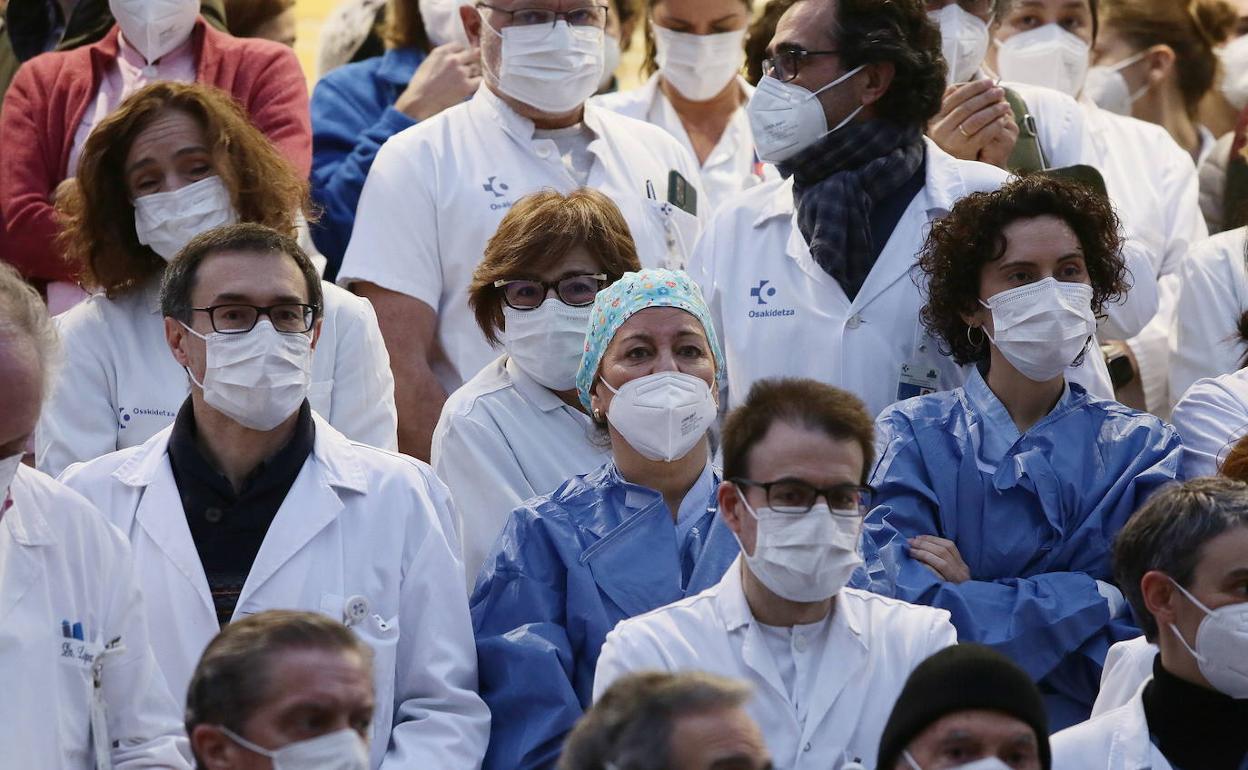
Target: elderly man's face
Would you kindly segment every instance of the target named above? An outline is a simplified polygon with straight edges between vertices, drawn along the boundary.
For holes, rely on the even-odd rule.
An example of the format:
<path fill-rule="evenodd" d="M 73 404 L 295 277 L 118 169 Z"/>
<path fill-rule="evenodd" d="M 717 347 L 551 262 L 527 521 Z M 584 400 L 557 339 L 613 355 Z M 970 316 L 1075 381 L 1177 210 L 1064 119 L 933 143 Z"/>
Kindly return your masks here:
<path fill-rule="evenodd" d="M 759 728 L 743 709 L 739 707 L 681 716 L 675 721 L 670 738 L 671 753 L 669 766 L 681 770 L 771 770 L 773 766 Z"/>
<path fill-rule="evenodd" d="M 42 367 L 35 344 L 22 333 L 0 331 L 0 406 L 0 455 L 0 459 L 23 453 L 37 423 L 42 399 Z"/>
<path fill-rule="evenodd" d="M 908 751 L 920 770 L 945 770 L 987 758 L 998 758 L 1013 770 L 1040 770 L 1041 766 L 1038 739 L 1033 729 L 1020 719 L 999 712 L 984 710 L 968 710 L 947 715 L 928 726 L 909 744 Z M 913 770 L 904 758 L 899 760 L 894 770 Z"/>

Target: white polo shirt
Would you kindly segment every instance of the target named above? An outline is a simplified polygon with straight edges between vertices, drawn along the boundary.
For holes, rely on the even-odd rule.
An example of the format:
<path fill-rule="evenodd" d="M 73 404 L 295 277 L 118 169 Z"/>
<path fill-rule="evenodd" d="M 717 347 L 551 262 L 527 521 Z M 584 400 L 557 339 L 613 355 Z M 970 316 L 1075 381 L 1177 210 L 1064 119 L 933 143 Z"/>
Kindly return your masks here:
<path fill-rule="evenodd" d="M 534 138 L 534 123 L 515 112 L 484 85 L 473 98 L 390 138 L 378 153 L 362 191 L 352 236 L 337 280 L 343 286 L 362 280 L 418 299 L 437 311 L 441 360 L 434 363 L 434 372 L 447 392 L 452 392 L 499 354 L 485 340 L 466 301 L 472 273 L 503 216 L 520 197 L 548 188 L 567 194 L 579 186 L 565 166 L 553 140 Z M 681 254 L 688 255 L 700 228 L 698 219 L 665 203 L 671 171 L 679 172 L 701 194 L 697 164 L 689 153 L 661 128 L 588 105 L 583 120 L 596 137 L 588 148 L 594 159 L 588 185 L 613 199 L 628 222 L 643 266 L 682 266 Z"/>

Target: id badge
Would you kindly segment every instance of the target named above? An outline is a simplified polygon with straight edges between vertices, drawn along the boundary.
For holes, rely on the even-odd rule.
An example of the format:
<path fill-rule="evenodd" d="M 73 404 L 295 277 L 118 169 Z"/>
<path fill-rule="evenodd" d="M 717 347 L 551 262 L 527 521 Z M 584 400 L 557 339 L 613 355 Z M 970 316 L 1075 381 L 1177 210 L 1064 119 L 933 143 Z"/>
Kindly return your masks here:
<path fill-rule="evenodd" d="M 913 362 L 907 362 L 902 365 L 900 373 L 896 399 L 900 401 L 913 397 L 931 394 L 939 390 L 939 372 L 933 367 L 927 366 Z"/>

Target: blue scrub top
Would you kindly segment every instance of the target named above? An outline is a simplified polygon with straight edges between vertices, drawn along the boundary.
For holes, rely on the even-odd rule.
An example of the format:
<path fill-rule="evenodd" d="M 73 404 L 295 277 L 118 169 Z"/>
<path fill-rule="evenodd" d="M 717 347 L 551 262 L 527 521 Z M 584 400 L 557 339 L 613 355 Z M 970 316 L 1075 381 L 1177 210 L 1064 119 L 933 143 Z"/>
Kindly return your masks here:
<path fill-rule="evenodd" d="M 1110 618 L 1106 601 L 1097 590 L 1096 579 L 1112 582 L 1111 551 L 1114 537 L 1130 516 L 1161 486 L 1177 478 L 1181 442 L 1175 430 L 1153 416 L 1087 394 L 1080 386 L 1070 383 L 1052 412 L 1022 435 L 977 370 L 962 388 L 898 402 L 881 414 L 876 425 L 884 449 L 870 482 L 877 488 L 876 504 L 865 523 L 864 547 L 874 590 L 911 602 L 949 609 L 961 640 L 990 644 L 1011 657 L 1039 683 L 1048 700 L 1052 729 L 1086 719 L 1095 698 L 1106 651 L 1113 642 L 1140 635 L 1127 616 Z M 906 540 L 925 533 L 954 541 L 973 578 L 961 584 L 948 583 L 910 556 Z"/>
<path fill-rule="evenodd" d="M 480 690 L 493 715 L 489 749 L 483 766 L 485 770 L 519 770 L 554 767 L 566 735 L 592 700 L 593 676 L 604 637 L 621 620 L 661 607 L 717 584 L 739 551 L 736 539 L 717 514 L 716 493 L 721 477 L 708 467 L 681 504 L 676 521 L 659 492 L 624 481 L 613 462 L 591 473 L 571 479 L 550 495 L 533 499 L 513 512 L 480 573 L 470 602 L 478 655 Z"/>

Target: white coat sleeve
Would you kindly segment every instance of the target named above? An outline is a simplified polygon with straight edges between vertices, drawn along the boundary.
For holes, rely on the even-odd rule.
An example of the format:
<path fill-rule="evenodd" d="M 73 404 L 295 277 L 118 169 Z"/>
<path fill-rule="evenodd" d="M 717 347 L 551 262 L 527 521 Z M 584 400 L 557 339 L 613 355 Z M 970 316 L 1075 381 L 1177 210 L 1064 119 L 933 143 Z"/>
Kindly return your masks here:
<path fill-rule="evenodd" d="M 478 694 L 477 659 L 461 563 L 442 523 L 453 517 L 448 491 L 423 464 L 424 489 L 414 489 L 412 504 L 424 511 L 423 517 L 413 514 L 410 534 L 400 592 L 400 626 L 395 670 L 394 723 L 389 748 L 382 762 L 381 770 L 398 770 L 402 768 L 479 768 L 489 740 L 490 711 Z"/>
<path fill-rule="evenodd" d="M 118 450 L 118 405 L 112 402 L 115 389 L 114 363 L 107 360 L 109 349 L 100 335 L 107 334 L 107 329 L 92 323 L 101 319 L 87 308 L 81 308 L 81 312 L 71 311 L 74 319 L 67 322 L 64 315 L 54 318 L 62 342 L 63 362 L 55 374 L 36 429 L 36 468 L 54 477 L 71 464 L 90 460 Z M 132 364 L 142 366 L 141 361 Z"/>
<path fill-rule="evenodd" d="M 1100 682 L 1100 688 L 1090 716 L 1095 717 L 1123 706 L 1137 693 L 1141 685 L 1152 677 L 1154 660 L 1159 649 L 1142 636 L 1112 644 L 1106 655 Z"/>
<path fill-rule="evenodd" d="M 538 494 L 529 483 L 512 449 L 492 426 L 483 425 L 469 415 L 454 414 L 444 409 L 433 435 L 431 460 L 435 473 L 449 489 L 459 515 L 458 533 L 461 541 L 467 588 L 471 591 L 481 567 L 506 523 L 510 513 L 522 503 Z"/>
<path fill-rule="evenodd" d="M 1216 475 L 1220 461 L 1248 428 L 1248 416 L 1242 403 L 1225 389 L 1218 380 L 1207 379 L 1196 382 L 1174 408 L 1172 421 L 1183 442 L 1180 464 L 1180 478 L 1193 478 Z"/>
<path fill-rule="evenodd" d="M 329 422 L 351 440 L 397 452 L 397 412 L 394 399 L 394 380 L 386 347 L 371 302 L 349 294 L 338 311 L 334 373 Z"/>
<path fill-rule="evenodd" d="M 100 579 L 107 587 L 106 628 L 102 630 L 103 642 L 120 639 L 117 649 L 105 655 L 101 676 L 101 685 L 106 706 L 109 737 L 113 743 L 112 762 L 117 770 L 144 768 L 191 768 L 190 746 L 184 734 L 181 704 L 176 703 L 157 664 L 150 642 L 147 616 L 135 573 L 128 541 L 92 507 L 88 514 L 99 517 L 98 524 L 107 529 L 109 559 L 101 565 Z"/>
<path fill-rule="evenodd" d="M 1236 371 L 1247 349 L 1239 339 L 1238 322 L 1245 309 L 1241 292 L 1244 281 L 1243 260 L 1243 228 L 1230 234 L 1225 233 L 1197 244 L 1182 264 L 1179 284 L 1181 288 L 1171 329 L 1170 394 L 1172 400 L 1178 400 L 1196 380 Z M 1227 248 L 1228 242 L 1239 248 Z"/>
<path fill-rule="evenodd" d="M 1101 323 L 1097 336 L 1103 340 L 1127 339 L 1140 333 L 1156 314 L 1159 306 L 1159 293 L 1155 261 L 1144 243 L 1132 238 L 1126 238 L 1123 243 L 1122 254 L 1128 272 L 1127 281 L 1129 288 L 1124 296 L 1113 302 L 1106 303 L 1104 307 L 1105 318 Z"/>
<path fill-rule="evenodd" d="M 358 281 L 370 282 L 389 290 L 411 296 L 438 311 L 443 286 L 434 172 L 436 162 L 428 143 L 413 142 L 404 132 L 383 144 L 370 169 L 362 191 L 351 236 L 337 280 L 340 286 L 348 287 Z M 481 254 L 448 256 L 479 261 Z M 460 226 L 471 227 L 473 223 L 463 222 Z"/>

